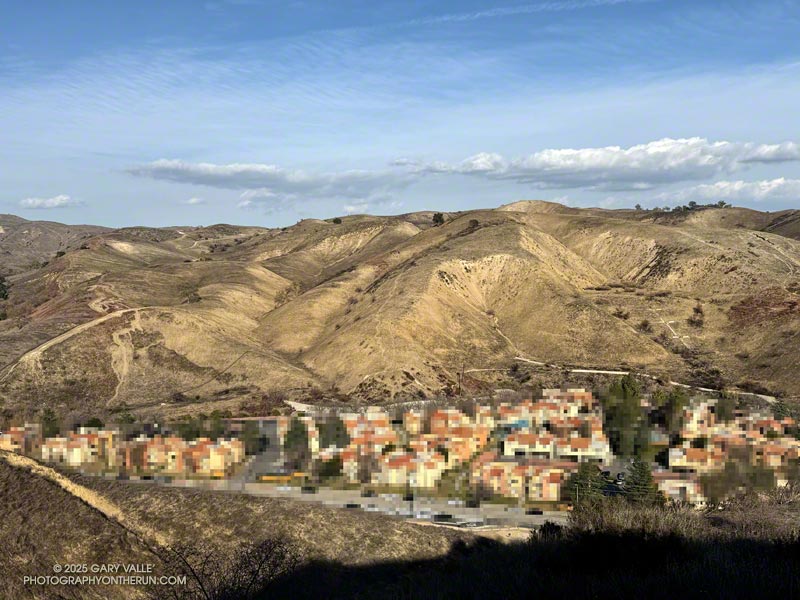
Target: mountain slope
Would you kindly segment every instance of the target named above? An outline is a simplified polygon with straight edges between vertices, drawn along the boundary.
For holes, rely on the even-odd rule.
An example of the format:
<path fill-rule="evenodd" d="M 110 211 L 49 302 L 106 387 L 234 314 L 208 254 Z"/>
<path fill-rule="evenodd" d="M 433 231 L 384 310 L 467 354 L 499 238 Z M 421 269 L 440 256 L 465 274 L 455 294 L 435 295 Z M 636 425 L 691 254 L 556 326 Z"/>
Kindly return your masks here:
<path fill-rule="evenodd" d="M 800 353 L 800 242 L 766 230 L 793 226 L 791 211 L 780 216 L 737 209 L 708 209 L 669 219 L 646 211 L 577 209 L 546 202 L 518 202 L 495 209 L 450 214 L 445 224 L 434 228 L 430 212 L 389 217 L 349 216 L 340 223 L 308 219 L 283 230 L 231 226 L 103 231 L 41 268 L 16 274 L 5 309 L 10 318 L 0 322 L 0 397 L 11 411 L 34 411 L 48 404 L 63 411 L 108 410 L 124 406 L 143 411 L 193 412 L 208 408 L 236 408 L 241 400 L 281 389 L 295 396 L 316 398 L 333 390 L 370 402 L 427 396 L 457 389 L 460 369 L 486 369 L 485 381 L 501 382 L 516 357 L 579 367 L 638 368 L 666 378 L 712 386 L 735 385 L 797 395 L 800 387 L 794 372 Z"/>
<path fill-rule="evenodd" d="M 38 268 L 40 264 L 53 258 L 58 251 L 63 252 L 78 247 L 84 239 L 109 230 L 103 227 L 84 225 L 65 225 L 58 223 L 42 221 L 31 221 L 12 215 L 1 214 L 0 219 L 0 275 L 6 276 L 34 268 Z"/>

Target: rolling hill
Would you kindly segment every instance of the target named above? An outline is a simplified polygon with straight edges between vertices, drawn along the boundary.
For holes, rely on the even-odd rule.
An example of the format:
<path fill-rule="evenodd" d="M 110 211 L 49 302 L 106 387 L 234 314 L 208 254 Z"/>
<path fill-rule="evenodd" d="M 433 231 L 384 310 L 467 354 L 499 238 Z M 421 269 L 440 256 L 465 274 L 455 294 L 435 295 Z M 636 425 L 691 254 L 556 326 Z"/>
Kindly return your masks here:
<path fill-rule="evenodd" d="M 385 217 L 361 215 L 343 217 L 340 222 L 309 219 L 281 229 L 225 225 L 197 228 L 91 230 L 55 225 L 15 225 L 13 245 L 0 235 L 0 246 L 15 255 L 35 230 L 38 249 L 64 248 L 63 253 L 24 269 L 22 258 L 6 269 L 11 292 L 1 308 L 9 317 L 0 323 L 0 398 L 6 411 L 28 413 L 50 406 L 62 412 L 126 409 L 155 414 L 238 407 L 241 401 L 277 391 L 316 401 L 325 396 L 372 403 L 425 397 L 456 390 L 462 369 L 471 371 L 468 386 L 510 384 L 506 373 L 518 357 L 565 366 L 639 369 L 659 377 L 713 387 L 734 386 L 792 396 L 800 395 L 795 366 L 800 362 L 800 212 L 763 213 L 739 208 L 715 208 L 677 213 L 655 211 L 579 209 L 541 201 L 521 201 L 495 209 L 446 214 L 444 225 L 433 226 L 431 212 Z M 13 218 L 3 218 L 4 231 L 11 231 Z"/>
<path fill-rule="evenodd" d="M 57 471 L 27 458 L 0 452 L 0 501 L 3 507 L 3 518 L 0 522 L 0 598 L 39 598 L 96 599 L 185 597 L 140 586 L 106 585 L 41 585 L 25 583 L 22 577 L 52 575 L 54 565 L 150 564 L 154 575 L 177 575 L 174 567 L 164 563 L 167 548 L 188 546 L 200 552 L 216 552 L 221 558 L 233 555 L 242 544 L 275 537 L 286 541 L 296 555 L 304 561 L 336 561 L 344 567 L 363 567 L 374 562 L 428 560 L 446 555 L 455 542 L 474 544 L 476 536 L 451 529 L 418 525 L 382 515 L 342 510 L 311 503 L 217 492 L 131 484 Z"/>

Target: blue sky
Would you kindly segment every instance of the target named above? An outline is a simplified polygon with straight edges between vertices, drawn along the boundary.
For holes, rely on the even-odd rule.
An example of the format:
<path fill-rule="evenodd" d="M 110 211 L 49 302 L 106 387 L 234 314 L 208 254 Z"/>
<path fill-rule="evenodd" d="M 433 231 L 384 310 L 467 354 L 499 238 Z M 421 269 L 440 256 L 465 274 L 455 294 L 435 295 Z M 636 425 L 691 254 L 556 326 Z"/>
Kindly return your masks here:
<path fill-rule="evenodd" d="M 522 2 L 339 1 L 335 2 L 234 0 L 133 2 L 9 1 L 0 6 L 0 210 L 30 218 L 111 225 L 187 225 L 229 222 L 277 226 L 308 218 L 363 212 L 390 214 L 426 209 L 453 210 L 493 206 L 525 198 L 553 199 L 577 206 L 659 206 L 723 200 L 768 211 L 800 206 L 800 1 L 577 0 Z"/>

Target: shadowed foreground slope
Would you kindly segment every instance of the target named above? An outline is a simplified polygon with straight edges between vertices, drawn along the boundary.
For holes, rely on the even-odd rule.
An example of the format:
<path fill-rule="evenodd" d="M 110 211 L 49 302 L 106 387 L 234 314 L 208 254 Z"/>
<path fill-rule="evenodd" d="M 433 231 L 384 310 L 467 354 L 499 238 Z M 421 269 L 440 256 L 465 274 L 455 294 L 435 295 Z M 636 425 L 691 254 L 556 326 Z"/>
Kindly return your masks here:
<path fill-rule="evenodd" d="M 68 480 L 86 492 L 87 505 L 47 477 L 0 460 L 0 498 L 4 510 L 0 528 L 0 597 L 27 598 L 177 598 L 409 598 L 657 598 L 694 597 L 723 598 L 793 598 L 800 592 L 800 505 L 796 496 L 748 497 L 706 514 L 687 509 L 635 507 L 613 498 L 576 512 L 568 528 L 546 527 L 528 541 L 504 544 L 452 529 L 424 527 L 383 516 L 272 499 L 114 482 L 67 474 Z M 158 573 L 191 573 L 169 548 L 179 548 L 195 567 L 196 556 L 212 556 L 211 567 L 198 580 L 218 590 L 209 596 L 197 595 L 198 585 L 166 589 L 22 587 L 23 574 L 50 574 L 55 563 L 152 563 Z M 253 595 L 227 595 L 230 568 L 241 562 L 242 549 L 279 550 L 279 562 Z M 96 499 L 118 511 L 116 518 L 108 518 L 91 506 Z M 138 531 L 157 531 L 163 543 L 148 543 Z M 140 524 L 131 530 L 125 524 Z"/>

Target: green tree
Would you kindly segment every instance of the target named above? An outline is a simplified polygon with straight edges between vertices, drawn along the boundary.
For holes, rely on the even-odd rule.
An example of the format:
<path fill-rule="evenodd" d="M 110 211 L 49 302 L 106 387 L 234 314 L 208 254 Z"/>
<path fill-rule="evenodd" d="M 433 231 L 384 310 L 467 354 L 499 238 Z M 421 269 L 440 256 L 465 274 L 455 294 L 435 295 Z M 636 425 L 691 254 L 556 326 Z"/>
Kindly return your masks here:
<path fill-rule="evenodd" d="M 179 436 L 186 441 L 191 441 L 196 439 L 201 436 L 202 429 L 200 423 L 197 419 L 189 418 L 187 420 L 177 424 L 176 429 Z"/>
<path fill-rule="evenodd" d="M 677 433 L 682 426 L 683 416 L 683 412 L 690 400 L 686 391 L 681 388 L 673 388 L 667 395 L 666 401 L 664 406 L 665 410 L 665 416 L 667 428 L 670 433 Z"/>
<path fill-rule="evenodd" d="M 324 421 L 319 425 L 320 435 L 320 447 L 325 448 L 335 446 L 339 448 L 345 448 L 350 444 L 350 439 L 343 421 L 337 416 Z"/>
<path fill-rule="evenodd" d="M 321 479 L 327 479 L 342 476 L 343 462 L 340 456 L 335 456 L 329 460 L 320 462 L 318 466 L 318 474 Z"/>
<path fill-rule="evenodd" d="M 637 379 L 632 374 L 627 374 L 612 384 L 609 391 L 610 395 L 627 399 L 630 398 L 634 398 L 639 399 L 641 394 L 641 386 Z"/>
<path fill-rule="evenodd" d="M 777 419 L 783 419 L 787 417 L 790 417 L 796 420 L 800 420 L 800 408 L 795 405 L 791 405 L 779 398 L 772 406 L 773 415 Z"/>
<path fill-rule="evenodd" d="M 7 283 L 5 277 L 0 276 L 0 300 L 4 300 L 8 298 L 8 288 Z"/>
<path fill-rule="evenodd" d="M 636 433 L 634 439 L 634 454 L 639 457 L 649 459 L 653 459 L 654 457 L 655 450 L 651 449 L 651 443 L 650 438 L 651 434 L 651 430 L 649 422 L 646 418 L 640 420 L 635 431 Z"/>
<path fill-rule="evenodd" d="M 206 424 L 206 431 L 209 438 L 213 439 L 217 439 L 223 436 L 225 432 L 225 425 L 222 420 L 224 415 L 220 411 L 216 410 L 211 413 L 209 421 Z"/>
<path fill-rule="evenodd" d="M 266 444 L 265 441 L 265 437 L 261 435 L 258 424 L 252 421 L 248 421 L 244 424 L 240 438 L 240 439 L 244 445 L 246 454 L 251 455 L 257 454 L 263 450 Z"/>
<path fill-rule="evenodd" d="M 647 426 L 642 421 L 642 414 L 640 401 L 641 395 L 641 388 L 639 383 L 632 375 L 627 375 L 611 384 L 607 396 L 603 401 L 605 427 L 614 452 L 627 457 L 636 454 L 637 446 L 638 430 L 640 426 Z"/>
<path fill-rule="evenodd" d="M 437 225 L 442 225 L 444 222 L 444 215 L 440 212 L 436 212 L 433 216 L 432 220 L 434 225 L 439 226 Z"/>
<path fill-rule="evenodd" d="M 715 407 L 715 416 L 718 422 L 727 422 L 733 420 L 737 403 L 734 397 L 726 394 L 719 399 Z"/>
<path fill-rule="evenodd" d="M 604 493 L 607 483 L 600 470 L 595 464 L 587 463 L 581 463 L 577 471 L 571 475 L 564 485 L 562 492 L 564 499 L 571 502 L 576 505 L 595 502 L 603 498 Z"/>
<path fill-rule="evenodd" d="M 639 458 L 635 458 L 631 464 L 628 470 L 624 486 L 624 493 L 625 497 L 628 501 L 636 504 L 651 505 L 663 505 L 665 498 L 658 489 L 654 481 L 649 463 Z"/>
<path fill-rule="evenodd" d="M 704 493 L 711 504 L 716 504 L 737 493 L 751 491 L 768 491 L 775 488 L 776 482 L 774 471 L 763 467 L 753 466 L 746 460 L 728 460 L 722 470 L 703 475 L 700 480 Z"/>
<path fill-rule="evenodd" d="M 87 427 L 98 428 L 98 429 L 103 427 L 104 425 L 103 421 L 100 418 L 96 417 L 92 417 L 86 421 L 85 426 Z"/>
<path fill-rule="evenodd" d="M 340 224 L 342 223 L 342 219 L 338 217 L 336 217 L 331 221 L 335 224 Z"/>
<path fill-rule="evenodd" d="M 119 414 L 119 415 L 116 419 L 117 423 L 121 425 L 132 424 L 135 422 L 135 418 L 132 413 L 128 412 L 124 412 Z"/>
<path fill-rule="evenodd" d="M 52 408 L 45 408 L 42 414 L 41 420 L 43 437 L 47 438 L 59 435 L 60 431 L 60 423 Z"/>
<path fill-rule="evenodd" d="M 299 418 L 294 417 L 286 434 L 284 441 L 284 447 L 287 463 L 295 469 L 301 469 L 305 467 L 310 457 L 310 453 L 308 439 L 308 432 L 304 423 Z"/>

